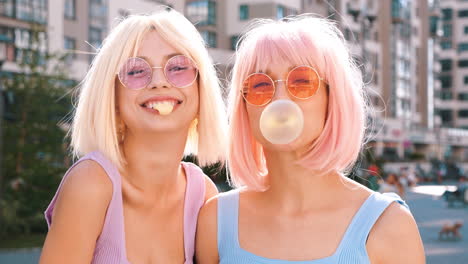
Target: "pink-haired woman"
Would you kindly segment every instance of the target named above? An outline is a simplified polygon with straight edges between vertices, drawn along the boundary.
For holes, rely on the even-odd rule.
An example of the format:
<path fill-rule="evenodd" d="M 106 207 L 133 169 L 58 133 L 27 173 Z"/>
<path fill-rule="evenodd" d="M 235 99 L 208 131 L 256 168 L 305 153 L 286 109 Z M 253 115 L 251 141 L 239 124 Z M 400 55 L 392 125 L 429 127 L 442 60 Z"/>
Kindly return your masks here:
<path fill-rule="evenodd" d="M 240 41 L 233 70 L 230 99 L 230 140 L 228 161 L 231 182 L 239 188 L 209 200 L 201 211 L 198 224 L 196 257 L 200 263 L 263 263 L 312 263 L 316 264 L 335 263 L 425 263 L 424 251 L 416 224 L 405 203 L 397 195 L 376 193 L 346 177 L 362 148 L 366 126 L 366 106 L 361 75 L 350 55 L 343 36 L 333 23 L 324 19 L 305 15 L 280 21 L 264 20 L 256 21 Z"/>
<path fill-rule="evenodd" d="M 97 264 L 136 263 L 193 263 L 196 224 L 199 210 L 206 200 L 217 193 L 216 187 L 197 166 L 191 163 L 180 162 L 185 154 L 196 154 L 201 165 L 213 163 L 224 159 L 225 125 L 224 107 L 215 70 L 200 35 L 194 26 L 182 15 L 173 10 L 167 12 L 164 8 L 155 14 L 131 16 L 119 24 L 104 41 L 80 89 L 79 100 L 74 116 L 71 136 L 74 153 L 81 158 L 65 175 L 55 196 L 45 212 L 49 230 L 43 249 L 40 263 L 93 263 Z"/>

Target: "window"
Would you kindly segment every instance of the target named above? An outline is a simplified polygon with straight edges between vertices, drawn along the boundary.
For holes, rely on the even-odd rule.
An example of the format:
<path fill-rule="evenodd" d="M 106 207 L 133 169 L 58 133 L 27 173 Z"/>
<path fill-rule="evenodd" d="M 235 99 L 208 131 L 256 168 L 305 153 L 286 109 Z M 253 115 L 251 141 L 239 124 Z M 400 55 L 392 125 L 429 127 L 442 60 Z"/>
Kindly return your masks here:
<path fill-rule="evenodd" d="M 453 48 L 452 47 L 452 42 L 450 41 L 441 41 L 441 49 L 445 50 Z"/>
<path fill-rule="evenodd" d="M 468 116 L 468 110 L 459 110 L 458 112 L 458 116 L 463 118 L 467 118 Z"/>
<path fill-rule="evenodd" d="M 443 37 L 451 37 L 452 35 L 452 24 L 444 24 L 443 27 Z"/>
<path fill-rule="evenodd" d="M 459 93 L 458 95 L 458 99 L 464 101 L 468 101 L 468 93 Z"/>
<path fill-rule="evenodd" d="M 441 94 L 441 99 L 444 100 L 452 100 L 453 96 L 452 98 L 452 92 L 450 91 L 442 91 Z"/>
<path fill-rule="evenodd" d="M 16 3 L 16 16 L 18 19 L 30 22 L 34 22 L 42 24 L 46 24 L 47 20 L 47 0 L 17 0 Z"/>
<path fill-rule="evenodd" d="M 411 28 L 410 24 L 406 24 L 404 23 L 400 25 L 400 32 L 401 36 L 408 38 L 411 36 Z"/>
<path fill-rule="evenodd" d="M 93 47 L 97 49 L 101 46 L 102 42 L 102 33 L 101 29 L 93 27 L 90 27 L 89 30 L 89 42 Z"/>
<path fill-rule="evenodd" d="M 217 36 L 215 32 L 207 31 L 202 31 L 200 33 L 204 40 L 207 45 L 212 48 L 216 48 L 217 46 Z"/>
<path fill-rule="evenodd" d="M 448 124 L 446 123 L 451 123 L 452 121 L 452 110 L 440 110 L 439 113 L 442 120 L 442 124 L 443 122 L 446 126 Z"/>
<path fill-rule="evenodd" d="M 276 14 L 277 19 L 281 19 L 281 18 L 285 17 L 285 8 L 283 6 L 279 5 L 278 7 L 277 5 L 277 16 Z"/>
<path fill-rule="evenodd" d="M 233 36 L 231 38 L 231 50 L 235 50 L 236 48 L 236 46 L 239 40 L 239 36 L 237 35 Z"/>
<path fill-rule="evenodd" d="M 453 12 L 453 10 L 451 9 L 442 9 L 442 17 L 444 21 L 452 20 Z"/>
<path fill-rule="evenodd" d="M 15 0 L 4 0 L 0 1 L 0 15 L 10 17 L 14 17 L 15 15 L 14 4 Z"/>
<path fill-rule="evenodd" d="M 2 47 L 2 56 L 3 54 L 5 60 L 8 61 L 13 62 L 15 59 L 15 46 L 14 42 L 15 38 L 15 29 L 10 27 L 8 27 L 0 26 L 0 42 L 5 44 L 3 49 Z"/>
<path fill-rule="evenodd" d="M 464 34 L 468 34 L 468 26 L 465 26 L 464 29 Z"/>
<path fill-rule="evenodd" d="M 15 33 L 14 28 L 2 26 L 0 26 L 0 42 L 14 43 L 14 37 Z"/>
<path fill-rule="evenodd" d="M 461 10 L 458 12 L 458 16 L 461 17 L 468 17 L 468 10 Z"/>
<path fill-rule="evenodd" d="M 64 11 L 64 17 L 67 19 L 73 20 L 76 19 L 76 4 L 75 0 L 65 0 Z"/>
<path fill-rule="evenodd" d="M 458 62 L 458 66 L 462 68 L 468 67 L 468 60 L 461 60 Z"/>
<path fill-rule="evenodd" d="M 186 9 L 187 18 L 193 23 L 199 25 L 216 25 L 216 2 L 212 1 L 205 0 L 201 1 L 194 1 L 187 4 Z"/>
<path fill-rule="evenodd" d="M 440 76 L 439 79 L 440 79 L 442 88 L 448 88 L 452 87 L 452 77 L 449 75 L 445 75 L 447 76 Z"/>
<path fill-rule="evenodd" d="M 468 76 L 464 76 L 464 84 L 468 84 Z"/>
<path fill-rule="evenodd" d="M 249 9 L 248 5 L 240 5 L 239 10 L 239 19 L 241 20 L 245 20 L 249 19 Z"/>
<path fill-rule="evenodd" d="M 442 71 L 451 71 L 452 67 L 452 60 L 450 59 L 442 59 L 444 60 L 440 60 L 441 68 Z"/>
<path fill-rule="evenodd" d="M 400 18 L 400 11 L 402 7 L 400 1 L 398 0 L 392 0 L 392 17 L 395 18 Z"/>
<path fill-rule="evenodd" d="M 64 48 L 67 53 L 66 61 L 69 65 L 71 63 L 72 59 L 75 59 L 76 57 L 75 51 L 76 49 L 76 41 L 74 38 L 66 37 L 64 39 Z"/>
<path fill-rule="evenodd" d="M 460 43 L 458 46 L 458 50 L 459 52 L 468 51 L 468 43 Z"/>

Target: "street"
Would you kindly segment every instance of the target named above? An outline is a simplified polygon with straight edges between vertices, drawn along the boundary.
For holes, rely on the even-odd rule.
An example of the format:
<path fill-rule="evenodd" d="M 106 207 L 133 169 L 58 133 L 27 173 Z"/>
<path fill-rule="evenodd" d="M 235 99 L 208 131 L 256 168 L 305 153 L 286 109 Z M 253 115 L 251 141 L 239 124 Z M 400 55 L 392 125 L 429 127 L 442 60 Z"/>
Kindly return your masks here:
<path fill-rule="evenodd" d="M 444 188 L 441 186 L 424 186 L 422 193 L 409 192 L 406 199 L 417 222 L 425 248 L 426 258 L 428 264 L 468 264 L 468 206 L 464 207 L 457 203 L 454 208 L 448 208 L 444 201 L 434 194 L 440 195 Z M 442 241 L 438 240 L 438 234 L 441 228 L 444 223 L 451 223 L 458 220 L 464 223 L 460 230 L 462 237 L 461 241 L 447 240 Z"/>

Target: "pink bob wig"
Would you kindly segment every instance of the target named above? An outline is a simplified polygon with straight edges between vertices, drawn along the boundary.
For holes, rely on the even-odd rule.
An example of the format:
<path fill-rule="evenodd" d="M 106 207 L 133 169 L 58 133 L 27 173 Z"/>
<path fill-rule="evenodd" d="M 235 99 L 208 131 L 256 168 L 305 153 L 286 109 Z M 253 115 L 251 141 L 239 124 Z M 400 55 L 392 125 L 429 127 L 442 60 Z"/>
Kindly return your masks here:
<path fill-rule="evenodd" d="M 228 164 L 230 169 L 230 184 L 236 187 L 246 186 L 251 189 L 264 190 L 268 188 L 268 174 L 262 145 L 256 141 L 251 132 L 245 105 L 240 90 L 243 80 L 251 73 L 263 70 L 273 61 L 279 60 L 296 65 L 309 65 L 315 68 L 328 85 L 328 107 L 326 120 L 322 133 L 313 143 L 305 154 L 297 161 L 300 165 L 324 175 L 331 172 L 347 173 L 356 161 L 364 142 L 364 136 L 366 128 L 366 112 L 367 108 L 364 94 L 362 77 L 359 69 L 352 58 L 343 35 L 333 22 L 326 19 L 303 15 L 278 21 L 266 19 L 256 20 L 251 24 L 247 33 L 242 36 L 237 47 L 235 63 L 233 68 L 229 99 L 229 115 L 230 119 Z"/>

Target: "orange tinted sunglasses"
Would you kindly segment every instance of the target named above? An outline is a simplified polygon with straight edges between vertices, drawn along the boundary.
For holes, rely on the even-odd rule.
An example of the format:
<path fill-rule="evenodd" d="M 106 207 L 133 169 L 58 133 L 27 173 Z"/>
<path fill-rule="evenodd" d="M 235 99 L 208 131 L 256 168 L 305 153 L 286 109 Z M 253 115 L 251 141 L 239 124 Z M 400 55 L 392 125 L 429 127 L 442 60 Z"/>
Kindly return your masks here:
<path fill-rule="evenodd" d="M 312 97 L 318 90 L 321 87 L 323 79 L 319 75 L 317 71 L 311 66 L 302 65 L 294 68 L 288 73 L 286 80 L 274 80 L 268 75 L 264 73 L 252 73 L 244 80 L 241 91 L 243 97 L 247 103 L 258 106 L 263 106 L 269 103 L 273 99 L 276 89 L 275 83 L 282 81 L 286 81 L 286 86 L 289 94 L 298 99 L 307 99 Z"/>

